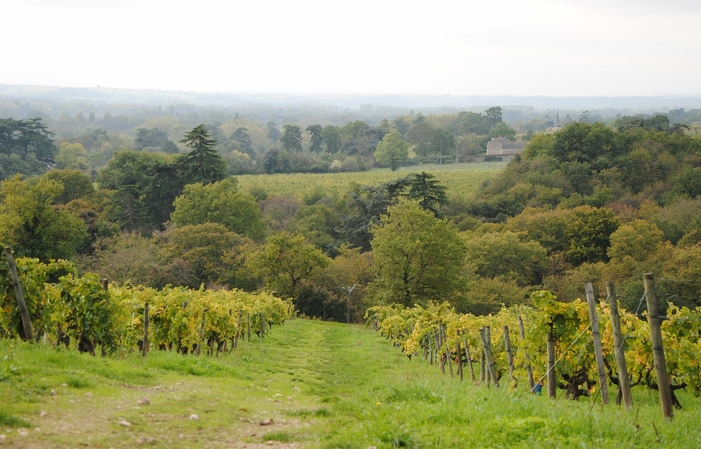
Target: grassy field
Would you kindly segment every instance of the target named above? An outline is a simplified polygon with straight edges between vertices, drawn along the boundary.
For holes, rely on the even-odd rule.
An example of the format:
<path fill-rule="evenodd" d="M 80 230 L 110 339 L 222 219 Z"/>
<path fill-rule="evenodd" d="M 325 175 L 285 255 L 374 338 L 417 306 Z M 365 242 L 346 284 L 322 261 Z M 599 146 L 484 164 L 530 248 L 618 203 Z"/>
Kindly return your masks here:
<path fill-rule="evenodd" d="M 330 196 L 335 197 L 345 194 L 353 183 L 361 185 L 377 186 L 385 182 L 405 176 L 411 173 L 419 173 L 423 171 L 433 174 L 447 187 L 449 197 L 463 196 L 472 192 L 484 180 L 492 177 L 507 165 L 503 162 L 486 162 L 482 163 L 447 164 L 441 165 L 423 165 L 407 167 L 403 167 L 394 172 L 388 169 L 379 169 L 363 172 L 315 174 L 237 175 L 239 188 L 245 191 L 255 188 L 262 189 L 270 196 L 289 196 L 297 198 L 302 198 L 319 189 Z"/>
<path fill-rule="evenodd" d="M 612 405 L 605 407 L 587 400 L 576 402 L 531 395 L 522 389 L 513 391 L 489 389 L 454 379 L 419 359 L 409 360 L 377 334 L 362 327 L 295 319 L 275 329 L 267 339 L 242 343 L 234 352 L 217 358 L 185 356 L 155 350 L 144 359 L 136 355 L 105 359 L 47 347 L 0 340 L 0 446 L 19 448 L 119 447 L 248 448 L 389 448 L 393 447 L 460 448 L 470 447 L 623 448 L 652 447 L 701 448 L 700 400 L 682 392 L 679 398 L 686 409 L 677 411 L 673 421 L 662 420 L 656 392 L 635 389 L 635 410 L 629 411 Z"/>

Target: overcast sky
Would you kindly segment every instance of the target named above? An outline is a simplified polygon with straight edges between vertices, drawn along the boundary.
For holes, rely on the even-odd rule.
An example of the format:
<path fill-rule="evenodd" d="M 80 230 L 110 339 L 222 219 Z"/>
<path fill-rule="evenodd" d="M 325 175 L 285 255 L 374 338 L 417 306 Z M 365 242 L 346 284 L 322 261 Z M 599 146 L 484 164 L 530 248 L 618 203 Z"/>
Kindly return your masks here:
<path fill-rule="evenodd" d="M 0 84 L 23 84 L 91 87 L 95 86 L 214 92 L 491 95 L 564 96 L 701 95 L 701 0 L 462 0 L 404 1 L 362 0 L 247 0 L 0 0 Z"/>

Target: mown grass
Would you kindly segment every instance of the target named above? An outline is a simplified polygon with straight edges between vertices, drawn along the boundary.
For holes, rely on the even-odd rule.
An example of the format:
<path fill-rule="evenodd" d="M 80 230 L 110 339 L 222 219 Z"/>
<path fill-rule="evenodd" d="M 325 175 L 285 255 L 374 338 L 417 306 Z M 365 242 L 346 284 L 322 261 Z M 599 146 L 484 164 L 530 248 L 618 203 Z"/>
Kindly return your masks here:
<path fill-rule="evenodd" d="M 318 191 L 335 198 L 345 195 L 354 184 L 360 185 L 377 186 L 383 183 L 414 173 L 427 172 L 435 176 L 446 187 L 449 198 L 463 197 L 472 192 L 485 180 L 491 178 L 501 171 L 507 164 L 503 162 L 486 162 L 482 163 L 468 163 L 439 165 L 437 164 L 403 167 L 394 172 L 388 169 L 376 169 L 365 172 L 313 174 L 237 175 L 238 185 L 241 190 L 248 191 L 254 188 L 263 190 L 270 196 L 289 196 L 300 200 L 314 194 Z"/>
<path fill-rule="evenodd" d="M 635 389 L 635 409 L 631 411 L 587 399 L 578 402 L 528 394 L 523 388 L 513 391 L 475 386 L 444 374 L 421 359 L 410 360 L 375 333 L 359 326 L 296 320 L 274 329 L 269 338 L 242 343 L 235 351 L 219 358 L 186 356 L 153 350 L 145 359 L 136 354 L 120 358 L 98 358 L 44 346 L 0 340 L 0 433 L 9 447 L 131 447 L 143 444 L 155 447 L 232 447 L 381 448 L 575 447 L 580 448 L 701 447 L 700 400 L 682 391 L 679 397 L 685 408 L 677 411 L 672 422 L 662 419 L 657 392 Z M 147 396 L 151 404 L 139 404 Z M 18 428 L 29 429 L 23 437 Z"/>

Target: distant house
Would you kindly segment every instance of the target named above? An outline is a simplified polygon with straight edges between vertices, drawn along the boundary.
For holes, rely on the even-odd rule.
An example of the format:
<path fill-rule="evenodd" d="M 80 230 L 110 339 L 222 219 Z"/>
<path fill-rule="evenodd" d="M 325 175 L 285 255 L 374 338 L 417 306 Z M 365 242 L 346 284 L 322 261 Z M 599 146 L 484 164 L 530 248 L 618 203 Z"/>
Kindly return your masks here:
<path fill-rule="evenodd" d="M 503 156 L 502 160 L 509 160 L 513 155 L 521 153 L 527 143 L 523 141 L 512 141 L 507 138 L 500 137 L 498 138 L 492 138 L 487 144 L 487 149 L 486 156 Z"/>

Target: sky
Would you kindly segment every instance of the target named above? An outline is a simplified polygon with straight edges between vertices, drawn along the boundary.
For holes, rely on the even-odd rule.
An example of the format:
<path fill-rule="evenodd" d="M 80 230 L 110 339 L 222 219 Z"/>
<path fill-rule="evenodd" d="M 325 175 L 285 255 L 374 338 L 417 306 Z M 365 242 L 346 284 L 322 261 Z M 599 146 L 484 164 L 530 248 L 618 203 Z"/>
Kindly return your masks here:
<path fill-rule="evenodd" d="M 309 0 L 0 0 L 0 40 L 4 43 L 0 58 L 0 84 L 149 89 L 206 92 L 308 94 L 515 95 L 523 96 L 680 96 L 701 94 L 701 0 L 423 0 L 357 0 L 347 1 Z"/>

